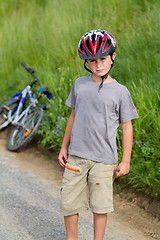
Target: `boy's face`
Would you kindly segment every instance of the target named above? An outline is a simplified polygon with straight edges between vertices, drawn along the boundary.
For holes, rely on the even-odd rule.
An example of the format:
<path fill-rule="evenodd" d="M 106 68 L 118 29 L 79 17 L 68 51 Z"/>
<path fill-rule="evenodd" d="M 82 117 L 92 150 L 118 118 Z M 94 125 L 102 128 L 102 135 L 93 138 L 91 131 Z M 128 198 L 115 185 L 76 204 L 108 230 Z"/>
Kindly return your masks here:
<path fill-rule="evenodd" d="M 110 69 L 111 68 L 111 64 L 113 63 L 110 55 L 108 55 L 102 58 L 92 59 L 88 59 L 87 62 L 88 67 L 89 67 L 93 74 L 94 75 L 97 77 L 101 77 L 105 75 Z M 116 55 L 115 52 L 112 57 L 113 59 L 113 61 Z"/>

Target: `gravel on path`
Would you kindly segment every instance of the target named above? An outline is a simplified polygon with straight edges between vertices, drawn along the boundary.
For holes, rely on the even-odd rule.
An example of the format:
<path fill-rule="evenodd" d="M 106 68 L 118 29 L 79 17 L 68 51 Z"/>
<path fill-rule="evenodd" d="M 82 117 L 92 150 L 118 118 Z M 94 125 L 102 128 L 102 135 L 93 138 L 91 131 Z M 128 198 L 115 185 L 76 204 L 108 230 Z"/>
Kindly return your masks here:
<path fill-rule="evenodd" d="M 65 232 L 63 218 L 60 214 L 59 207 L 59 186 L 48 180 L 38 175 L 34 172 L 28 169 L 25 171 L 15 164 L 13 154 L 12 157 L 2 153 L 0 157 L 0 240 L 65 240 Z M 147 240 L 151 239 L 141 233 L 130 227 L 129 229 L 119 221 L 113 219 L 110 214 L 106 234 L 103 240 Z M 92 215 L 90 211 L 80 216 L 79 222 L 79 240 L 89 240 L 93 239 L 92 219 Z"/>

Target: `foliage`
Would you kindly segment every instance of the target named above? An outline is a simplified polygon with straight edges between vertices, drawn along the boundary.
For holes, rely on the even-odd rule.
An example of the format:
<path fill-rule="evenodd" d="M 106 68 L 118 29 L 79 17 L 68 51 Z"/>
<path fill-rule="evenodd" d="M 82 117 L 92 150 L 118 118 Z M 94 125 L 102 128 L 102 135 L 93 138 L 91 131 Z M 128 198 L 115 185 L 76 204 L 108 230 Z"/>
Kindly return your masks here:
<path fill-rule="evenodd" d="M 1 90 L 0 103 L 1 103 L 16 91 L 21 91 L 32 78 L 20 66 L 21 61 L 34 68 L 38 77 L 41 79 L 41 85 L 48 88 L 52 91 L 54 98 L 49 104 L 39 133 L 40 141 L 43 147 L 48 148 L 53 148 L 59 152 L 70 110 L 64 105 L 75 79 L 86 74 L 82 62 L 79 58 L 77 52 L 77 47 L 80 37 L 86 32 L 92 29 L 106 29 L 114 35 L 117 41 L 117 55 L 111 75 L 121 83 L 127 86 L 138 111 L 139 116 L 138 120 L 133 121 L 134 131 L 134 141 L 130 174 L 125 177 L 125 184 L 129 183 L 134 187 L 152 196 L 156 197 L 160 196 L 159 148 L 160 142 L 160 116 L 159 112 L 160 100 L 159 94 L 160 56 L 159 52 L 160 42 L 160 16 L 159 12 L 160 2 L 157 0 L 132 0 L 128 1 L 124 0 L 107 0 L 89 1 L 79 0 L 77 5 L 77 0 L 44 0 L 30 0 L 26 1 L 18 0 L 13 0 L 11 5 L 9 0 L 4 1 L 0 0 L 0 24 L 1 28 L 0 37 L 0 86 Z M 122 154 L 121 128 L 117 136 L 117 141 L 120 162 Z"/>

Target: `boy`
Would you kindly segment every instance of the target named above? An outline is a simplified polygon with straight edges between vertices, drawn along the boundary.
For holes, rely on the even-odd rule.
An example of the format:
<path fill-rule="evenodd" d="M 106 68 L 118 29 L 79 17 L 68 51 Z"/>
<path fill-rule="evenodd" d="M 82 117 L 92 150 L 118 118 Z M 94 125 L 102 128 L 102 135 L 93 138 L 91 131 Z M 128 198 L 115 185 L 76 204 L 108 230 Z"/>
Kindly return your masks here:
<path fill-rule="evenodd" d="M 62 183 L 61 196 L 61 211 L 64 216 L 66 230 L 67 240 L 77 240 L 78 213 L 88 208 L 88 203 L 93 213 L 94 223 L 94 240 L 102 240 L 104 235 L 107 221 L 107 213 L 113 212 L 113 182 L 115 174 L 119 177 L 128 173 L 129 171 L 132 146 L 133 132 L 131 120 L 137 118 L 138 115 L 127 88 L 120 84 L 114 79 L 110 77 L 109 72 L 113 66 L 116 55 L 115 51 L 116 47 L 116 40 L 111 34 L 103 30 L 94 30 L 83 35 L 78 46 L 78 51 L 80 58 L 84 60 L 84 67 L 92 74 L 76 79 L 66 103 L 72 110 L 66 129 L 60 153 L 58 157 L 60 165 L 66 168 L 65 169 Z M 116 138 L 117 130 L 120 124 L 122 125 L 123 143 L 123 156 L 121 162 L 117 168 L 118 159 L 117 155 Z M 67 156 L 67 149 L 70 143 L 69 156 Z"/>

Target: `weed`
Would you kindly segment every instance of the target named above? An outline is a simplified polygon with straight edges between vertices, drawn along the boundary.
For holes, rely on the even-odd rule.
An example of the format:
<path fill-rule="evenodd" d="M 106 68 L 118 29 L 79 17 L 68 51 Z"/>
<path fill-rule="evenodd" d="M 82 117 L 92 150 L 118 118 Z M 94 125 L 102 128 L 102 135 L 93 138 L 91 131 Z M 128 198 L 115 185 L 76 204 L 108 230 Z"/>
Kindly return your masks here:
<path fill-rule="evenodd" d="M 160 26 L 160 13 L 159 15 L 160 2 L 155 0 L 149 1 L 150 0 L 141 1 L 137 0 L 123 1 L 116 0 L 112 1 L 107 0 L 85 1 L 68 0 L 25 1 L 13 0 L 11 5 L 9 1 L 1 1 L 0 12 L 1 19 L 0 22 L 1 29 L 0 38 L 0 86 L 1 90 L 0 103 L 4 103 L 4 97 L 6 99 L 17 91 L 21 91 L 32 79 L 20 65 L 21 61 L 34 68 L 39 79 L 41 79 L 41 86 L 50 88 L 55 98 L 48 105 L 48 110 L 45 115 L 39 134 L 41 144 L 46 148 L 53 148 L 59 152 L 62 141 L 67 121 L 71 110 L 64 105 L 66 101 L 74 81 L 77 77 L 82 76 L 87 74 L 83 68 L 83 63 L 79 58 L 77 52 L 78 41 L 83 34 L 89 30 L 94 29 L 106 29 L 114 35 L 117 41 L 117 56 L 115 60 L 115 66 L 111 72 L 111 76 L 127 87 L 131 93 L 132 98 L 136 106 L 140 119 L 133 121 L 134 133 L 134 141 L 131 165 L 131 172 L 125 179 L 125 184 L 129 183 L 137 189 L 155 197 L 160 196 L 159 148 L 160 142 L 160 116 L 159 112 L 160 100 L 159 92 L 160 58 L 159 50 L 160 36 L 159 32 Z M 120 162 L 122 155 L 121 129 L 119 129 L 117 137 L 119 160 Z"/>

